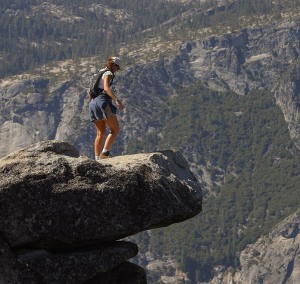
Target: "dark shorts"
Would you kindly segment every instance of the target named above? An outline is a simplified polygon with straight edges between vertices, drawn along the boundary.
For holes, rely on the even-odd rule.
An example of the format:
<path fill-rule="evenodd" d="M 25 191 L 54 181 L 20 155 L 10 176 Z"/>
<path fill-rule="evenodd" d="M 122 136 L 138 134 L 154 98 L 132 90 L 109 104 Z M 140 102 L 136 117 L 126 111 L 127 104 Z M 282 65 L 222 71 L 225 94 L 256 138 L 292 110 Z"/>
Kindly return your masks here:
<path fill-rule="evenodd" d="M 110 116 L 115 115 L 116 115 L 117 111 L 117 108 L 111 103 L 113 102 L 108 101 L 104 98 L 101 98 L 101 96 L 99 96 L 94 99 L 93 98 L 89 104 L 89 114 L 90 120 L 91 122 L 95 122 L 99 120 L 105 120 L 109 118 Z"/>

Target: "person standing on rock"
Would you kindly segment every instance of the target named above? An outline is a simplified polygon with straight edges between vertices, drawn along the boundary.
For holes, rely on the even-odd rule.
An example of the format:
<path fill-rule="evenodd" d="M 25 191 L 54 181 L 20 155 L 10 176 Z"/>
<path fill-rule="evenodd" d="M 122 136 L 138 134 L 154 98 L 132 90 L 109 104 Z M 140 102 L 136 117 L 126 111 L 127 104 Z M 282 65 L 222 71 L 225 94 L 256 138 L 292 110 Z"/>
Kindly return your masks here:
<path fill-rule="evenodd" d="M 90 121 L 94 123 L 96 128 L 96 137 L 94 142 L 94 146 L 95 158 L 97 160 L 106 158 L 110 157 L 110 153 L 111 147 L 115 140 L 119 132 L 119 125 L 118 120 L 116 114 L 118 108 L 119 111 L 123 111 L 124 107 L 123 105 L 116 95 L 112 85 L 115 75 L 120 69 L 120 59 L 117 57 L 110 57 L 106 63 L 106 68 L 100 70 L 101 73 L 98 81 L 99 81 L 98 85 L 96 86 L 97 90 L 96 96 L 92 98 L 89 104 L 89 111 Z M 105 140 L 103 149 L 101 150 L 107 125 L 110 131 Z M 115 104 L 114 106 L 113 101 Z"/>

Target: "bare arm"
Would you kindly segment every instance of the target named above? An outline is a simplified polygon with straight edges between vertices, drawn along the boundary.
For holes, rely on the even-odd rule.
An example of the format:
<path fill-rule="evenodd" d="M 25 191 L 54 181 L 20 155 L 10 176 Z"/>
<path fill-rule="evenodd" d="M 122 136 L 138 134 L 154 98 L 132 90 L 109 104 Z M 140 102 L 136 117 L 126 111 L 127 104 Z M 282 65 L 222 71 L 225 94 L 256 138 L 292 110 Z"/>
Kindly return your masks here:
<path fill-rule="evenodd" d="M 110 82 L 111 76 L 109 75 L 110 76 L 105 76 L 104 78 L 103 85 L 105 93 L 113 99 L 111 100 L 114 100 L 119 110 L 122 111 L 124 108 L 121 102 L 116 96 L 110 87 Z"/>

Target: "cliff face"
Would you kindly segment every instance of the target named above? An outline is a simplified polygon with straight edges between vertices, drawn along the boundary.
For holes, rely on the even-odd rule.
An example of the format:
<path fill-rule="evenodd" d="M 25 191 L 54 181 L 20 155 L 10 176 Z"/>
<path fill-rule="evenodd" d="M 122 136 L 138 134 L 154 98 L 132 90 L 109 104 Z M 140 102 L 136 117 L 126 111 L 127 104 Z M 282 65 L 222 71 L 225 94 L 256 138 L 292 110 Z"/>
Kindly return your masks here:
<path fill-rule="evenodd" d="M 299 212 L 287 218 L 277 226 L 268 235 L 261 238 L 254 244 L 249 246 L 242 252 L 240 257 L 241 265 L 241 272 L 239 283 L 300 283 L 300 233 L 299 229 L 300 223 L 300 217 Z"/>
<path fill-rule="evenodd" d="M 300 22 L 287 21 L 282 23 L 275 23 L 259 28 L 250 28 L 234 33 L 211 37 L 186 43 L 175 56 L 146 65 L 132 66 L 126 66 L 116 80 L 119 97 L 123 100 L 126 106 L 126 111 L 122 116 L 120 121 L 126 125 L 119 139 L 120 152 L 127 153 L 128 141 L 133 138 L 142 140 L 145 134 L 151 134 L 151 128 L 160 129 L 164 124 L 164 117 L 154 121 L 153 117 L 167 112 L 168 107 L 164 98 L 174 95 L 180 87 L 189 85 L 200 81 L 212 89 L 221 91 L 230 90 L 240 95 L 248 95 L 257 90 L 267 90 L 273 94 L 286 119 L 291 135 L 297 146 L 299 142 L 298 109 L 299 78 L 298 57 L 300 50 L 299 34 L 300 28 Z M 93 129 L 88 120 L 86 91 L 89 84 L 90 75 L 93 74 L 94 58 L 80 60 L 76 65 L 71 61 L 63 63 L 59 63 L 54 67 L 48 67 L 44 70 L 37 70 L 39 75 L 25 74 L 21 76 L 2 80 L 0 87 L 0 114 L 0 137 L 2 142 L 0 148 L 0 157 L 16 149 L 44 139 L 55 139 L 67 141 L 75 145 L 85 154 L 91 155 L 92 151 Z"/>
<path fill-rule="evenodd" d="M 291 137 L 296 139 L 296 144 L 299 149 L 299 119 L 298 115 L 299 109 L 299 68 L 298 64 L 299 60 L 300 46 L 299 36 L 300 32 L 300 23 L 288 20 L 276 25 L 272 24 L 260 28 L 246 29 L 234 34 L 230 33 L 219 37 L 211 37 L 207 39 L 191 43 L 188 52 L 189 60 L 194 76 L 200 80 L 206 85 L 213 89 L 221 91 L 231 90 L 240 95 L 247 95 L 254 91 L 267 90 L 273 94 L 277 104 L 281 108 L 289 128 Z"/>
<path fill-rule="evenodd" d="M 43 140 L 52 139 L 59 139 L 71 141 L 78 146 L 84 148 L 80 141 L 85 140 L 81 135 L 85 135 L 87 127 L 87 110 L 86 89 L 77 84 L 72 78 L 61 78 L 55 83 L 51 83 L 47 77 L 24 75 L 24 79 L 14 78 L 2 82 L 1 87 L 1 96 L 0 100 L 2 104 L 1 108 L 0 129 L 0 138 L 3 143 L 1 143 L 0 156 L 2 157 L 15 150 Z M 79 128 L 82 132 L 79 136 Z"/>
<path fill-rule="evenodd" d="M 0 160 L 0 266 L 0 283 L 86 283 L 86 281 L 100 280 L 96 283 L 119 283 L 117 277 L 114 281 L 100 282 L 119 274 L 114 270 L 110 275 L 109 271 L 116 269 L 122 272 L 126 267 L 142 281 L 128 282 L 121 283 L 145 283 L 145 276 L 142 269 L 124 262 L 137 254 L 139 248 L 134 244 L 118 240 L 142 231 L 165 226 L 191 218 L 202 211 L 202 195 L 200 185 L 191 172 L 186 161 L 181 154 L 170 151 L 112 158 L 98 163 L 83 156 L 72 146 L 66 142 L 52 141 L 44 141 L 13 153 Z"/>
<path fill-rule="evenodd" d="M 260 238 L 256 243 L 248 245 L 245 250 L 240 253 L 240 269 L 233 273 L 231 268 L 229 269 L 225 269 L 221 267 L 216 268 L 216 277 L 209 283 L 213 284 L 246 283 L 252 284 L 261 283 L 300 283 L 300 256 L 299 252 L 300 246 L 300 233 L 299 229 L 300 221 L 299 209 L 296 213 L 288 217 L 281 222 L 267 235 Z"/>

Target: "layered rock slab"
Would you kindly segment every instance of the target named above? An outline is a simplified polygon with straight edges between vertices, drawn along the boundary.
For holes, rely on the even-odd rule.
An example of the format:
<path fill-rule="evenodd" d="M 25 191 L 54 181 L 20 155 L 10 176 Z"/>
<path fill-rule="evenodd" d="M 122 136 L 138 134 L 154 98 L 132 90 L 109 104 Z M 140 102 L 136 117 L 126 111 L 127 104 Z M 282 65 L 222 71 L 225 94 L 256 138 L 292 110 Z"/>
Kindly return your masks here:
<path fill-rule="evenodd" d="M 117 240 L 144 230 L 170 225 L 175 222 L 183 221 L 196 215 L 201 211 L 202 197 L 200 185 L 190 171 L 186 160 L 177 152 L 167 151 L 129 156 L 116 157 L 104 162 L 100 163 L 80 155 L 74 147 L 66 142 L 54 141 L 43 141 L 8 155 L 0 160 L 0 233 L 11 248 L 37 248 L 50 249 L 79 247 L 96 243 Z"/>
<path fill-rule="evenodd" d="M 192 217 L 201 211 L 202 197 L 200 185 L 191 172 L 185 159 L 177 152 L 169 151 L 120 157 L 104 160 L 99 163 L 81 155 L 73 146 L 65 142 L 55 141 L 43 141 L 8 155 L 0 160 L 0 280 L 5 283 L 126 283 L 147 283 L 144 269 L 125 261 L 137 255 L 138 249 L 135 244 L 117 240 L 144 230 L 169 225 Z"/>
<path fill-rule="evenodd" d="M 102 243 L 93 247 L 85 247 L 80 249 L 68 251 L 58 251 L 50 252 L 42 249 L 36 250 L 21 250 L 14 253 L 17 255 L 17 260 L 25 266 L 30 267 L 30 270 L 41 277 L 45 283 L 63 283 L 84 283 L 86 280 L 99 275 L 103 277 L 108 274 L 114 269 L 127 260 L 133 258 L 138 253 L 138 249 L 137 245 L 129 242 L 117 241 L 118 242 Z"/>

